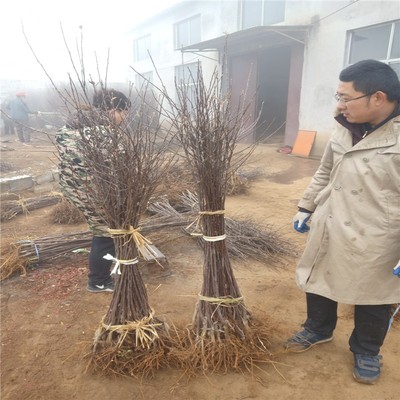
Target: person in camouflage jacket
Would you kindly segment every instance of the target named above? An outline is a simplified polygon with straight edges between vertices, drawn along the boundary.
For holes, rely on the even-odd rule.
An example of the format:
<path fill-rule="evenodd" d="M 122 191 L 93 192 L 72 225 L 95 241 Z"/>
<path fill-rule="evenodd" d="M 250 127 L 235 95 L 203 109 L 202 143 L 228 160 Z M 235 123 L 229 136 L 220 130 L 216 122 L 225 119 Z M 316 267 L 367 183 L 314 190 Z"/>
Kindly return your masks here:
<path fill-rule="evenodd" d="M 85 110 L 80 110 L 67 121 L 66 125 L 57 132 L 56 139 L 56 145 L 59 155 L 59 180 L 61 190 L 65 197 L 82 212 L 93 234 L 91 250 L 89 256 L 89 269 L 87 290 L 91 292 L 113 292 L 114 284 L 110 272 L 112 261 L 104 259 L 103 255 L 110 254 L 115 257 L 115 250 L 113 240 L 109 235 L 107 223 L 94 206 L 87 189 L 91 182 L 91 177 L 86 164 L 79 145 L 81 137 L 93 132 L 92 121 L 96 120 L 99 124 L 100 118 L 93 118 L 93 113 L 89 116 Z M 92 104 L 100 110 L 99 117 L 101 117 L 101 111 L 107 111 L 115 118 L 121 118 L 121 113 L 130 107 L 130 100 L 122 93 L 111 89 L 96 93 Z M 101 123 L 96 128 L 99 134 L 104 136 L 105 140 L 110 133 Z"/>

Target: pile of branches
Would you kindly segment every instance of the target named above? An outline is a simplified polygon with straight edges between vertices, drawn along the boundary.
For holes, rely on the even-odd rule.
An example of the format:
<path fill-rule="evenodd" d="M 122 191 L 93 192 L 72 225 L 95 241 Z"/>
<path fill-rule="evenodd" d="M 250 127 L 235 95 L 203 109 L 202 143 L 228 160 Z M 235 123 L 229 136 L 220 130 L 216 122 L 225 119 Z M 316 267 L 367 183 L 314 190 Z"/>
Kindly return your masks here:
<path fill-rule="evenodd" d="M 92 234 L 89 230 L 80 232 L 52 235 L 40 238 L 21 240 L 14 243 L 2 243 L 2 259 L 0 267 L 0 282 L 19 272 L 24 275 L 30 267 L 41 265 L 58 259 L 70 255 L 72 251 L 88 247 L 91 245 Z"/>
<path fill-rule="evenodd" d="M 62 195 L 59 193 L 52 193 L 49 195 L 25 199 L 21 198 L 18 200 L 10 200 L 1 202 L 0 215 L 0 219 L 2 222 L 10 220 L 19 214 L 26 213 L 33 210 L 45 207 L 59 203 L 62 199 Z"/>
<path fill-rule="evenodd" d="M 298 255 L 295 247 L 292 242 L 287 239 L 280 233 L 278 228 L 271 224 L 262 225 L 248 218 L 244 219 L 237 219 L 230 217 L 225 217 L 225 221 L 226 239 L 229 256 L 244 260 L 251 259 L 270 264 L 278 263 L 282 256 L 294 256 Z M 180 211 L 183 213 L 187 213 L 192 216 L 198 214 L 199 210 L 197 195 L 189 191 L 184 192 L 180 197 L 181 204 Z M 205 242 L 201 235 L 195 235 L 200 245 L 204 246 Z"/>
<path fill-rule="evenodd" d="M 84 214 L 73 204 L 69 201 L 64 198 L 52 209 L 51 216 L 53 222 L 59 224 L 74 224 L 87 222 L 86 221 Z"/>
<path fill-rule="evenodd" d="M 188 191 L 192 192 L 196 190 L 196 185 L 194 181 L 190 166 L 187 159 L 181 159 L 175 164 L 174 168 L 170 170 L 159 187 L 157 189 L 156 193 L 167 197 L 172 205 L 177 206 L 179 202 L 181 193 Z M 258 178 L 263 175 L 263 170 L 260 168 L 241 168 L 237 171 L 233 171 L 227 183 L 227 195 L 236 195 L 246 193 L 250 182 Z"/>
<path fill-rule="evenodd" d="M 90 248 L 92 235 L 90 230 L 69 233 L 50 235 L 43 237 L 20 240 L 14 243 L 2 243 L 2 262 L 0 266 L 0 280 L 5 279 L 19 272 L 24 273 L 32 266 L 42 266 L 61 258 L 71 257 L 71 253 Z M 243 260 L 253 259 L 268 265 L 278 263 L 282 256 L 288 255 L 293 256 L 297 255 L 296 250 L 291 242 L 285 239 L 273 225 L 261 226 L 248 219 L 237 219 L 227 216 L 226 223 L 228 250 L 230 256 Z M 195 220 L 199 210 L 197 197 L 194 193 L 187 191 L 179 196 L 177 203 L 173 206 L 165 196 L 151 199 L 147 207 L 147 215 L 140 222 L 142 234 L 147 236 L 175 229 L 180 233 L 182 228 L 186 228 Z M 199 236 L 190 236 L 202 246 L 205 241 Z M 185 234 L 189 234 L 190 230 L 184 229 Z M 68 207 L 75 208 L 67 201 Z"/>
<path fill-rule="evenodd" d="M 16 273 L 20 273 L 21 275 L 25 275 L 29 264 L 29 260 L 21 256 L 20 252 L 20 248 L 18 244 L 10 243 L 2 241 L 1 254 L 0 277 L 0 282 L 10 277 Z"/>
<path fill-rule="evenodd" d="M 233 106 L 230 93 L 216 69 L 207 85 L 204 80 L 200 63 L 196 72 L 187 71 L 187 79 L 176 82 L 177 103 L 169 96 L 164 86 L 160 89 L 168 101 L 169 108 L 162 109 L 169 117 L 176 130 L 195 182 L 199 209 L 197 221 L 193 225 L 192 234 L 201 236 L 204 242 L 203 283 L 191 325 L 185 340 L 186 350 L 182 357 L 187 363 L 187 370 L 216 371 L 226 371 L 230 369 L 252 369 L 256 361 L 269 359 L 271 355 L 267 348 L 267 341 L 266 329 L 251 322 L 251 316 L 245 305 L 231 266 L 226 238 L 225 205 L 228 183 L 234 174 L 254 150 L 254 145 L 238 151 L 236 144 L 253 130 L 254 125 L 249 124 L 249 103 L 243 96 L 239 99 L 237 107 Z"/>

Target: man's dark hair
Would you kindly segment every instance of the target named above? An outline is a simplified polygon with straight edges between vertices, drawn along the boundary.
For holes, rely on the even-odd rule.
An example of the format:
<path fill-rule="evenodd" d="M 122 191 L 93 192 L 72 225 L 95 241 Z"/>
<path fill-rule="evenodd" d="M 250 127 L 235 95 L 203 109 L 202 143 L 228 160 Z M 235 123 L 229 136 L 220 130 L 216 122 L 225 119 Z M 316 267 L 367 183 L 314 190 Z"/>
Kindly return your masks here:
<path fill-rule="evenodd" d="M 94 94 L 93 99 L 93 106 L 100 109 L 105 110 L 110 110 L 114 109 L 119 110 L 126 110 L 130 108 L 131 104 L 130 100 L 121 92 L 113 89 L 106 90 L 102 90 Z"/>
<path fill-rule="evenodd" d="M 389 101 L 400 101 L 400 81 L 395 71 L 388 65 L 379 61 L 370 59 L 368 60 L 363 60 L 349 66 L 342 71 L 339 76 L 340 81 L 345 82 L 353 82 L 354 89 L 365 94 L 372 94 L 378 91 L 385 92 Z"/>

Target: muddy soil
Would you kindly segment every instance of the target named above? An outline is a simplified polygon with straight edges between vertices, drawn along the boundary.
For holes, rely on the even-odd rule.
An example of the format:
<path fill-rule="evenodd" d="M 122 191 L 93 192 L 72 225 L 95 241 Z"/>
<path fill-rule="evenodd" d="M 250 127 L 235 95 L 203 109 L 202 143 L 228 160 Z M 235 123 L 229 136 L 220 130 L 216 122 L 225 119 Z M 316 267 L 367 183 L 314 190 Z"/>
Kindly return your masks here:
<path fill-rule="evenodd" d="M 281 258 L 278 266 L 268 263 L 232 260 L 235 275 L 249 310 L 271 328 L 270 349 L 276 356 L 277 364 L 260 365 L 259 380 L 247 373 L 200 376 L 186 381 L 178 370 L 162 370 L 152 379 L 140 382 L 132 378 L 109 378 L 86 373 L 82 354 L 90 344 L 95 330 L 108 307 L 111 297 L 107 293 L 94 294 L 86 291 L 87 260 L 85 255 L 75 254 L 67 259 L 53 262 L 31 270 L 24 276 L 14 276 L 1 284 L 1 400 L 80 400 L 105 399 L 238 400 L 254 399 L 299 400 L 330 400 L 343 399 L 366 400 L 394 400 L 399 398 L 400 325 L 393 326 L 382 349 L 383 360 L 382 377 L 375 386 L 357 384 L 352 377 L 353 360 L 348 348 L 348 340 L 353 326 L 351 306 L 343 305 L 339 306 L 339 320 L 333 341 L 301 354 L 290 354 L 282 351 L 284 341 L 297 330 L 306 317 L 304 294 L 295 286 L 294 273 L 297 256 Z M 248 167 L 263 168 L 263 174 L 251 183 L 246 193 L 228 197 L 226 207 L 228 217 L 249 218 L 267 226 L 271 223 L 302 252 L 307 236 L 292 231 L 291 224 L 297 202 L 320 161 L 295 157 L 277 152 L 280 144 L 260 145 L 248 162 Z M 169 273 L 150 267 L 143 273 L 151 304 L 159 314 L 183 327 L 191 321 L 202 278 L 202 251 L 191 238 L 181 235 L 172 235 L 156 243 L 169 260 Z M 13 165 L 16 171 L 21 170 L 35 174 L 54 168 L 57 162 L 50 141 L 38 134 L 33 136 L 32 146 L 24 146 L 9 138 L 2 137 L 2 145 L 9 148 L 1 152 L 1 161 Z M 39 237 L 69 231 L 73 232 L 86 229 L 86 225 L 54 225 L 51 216 L 52 206 L 30 212 L 3 223 L 1 229 L 1 242 Z"/>

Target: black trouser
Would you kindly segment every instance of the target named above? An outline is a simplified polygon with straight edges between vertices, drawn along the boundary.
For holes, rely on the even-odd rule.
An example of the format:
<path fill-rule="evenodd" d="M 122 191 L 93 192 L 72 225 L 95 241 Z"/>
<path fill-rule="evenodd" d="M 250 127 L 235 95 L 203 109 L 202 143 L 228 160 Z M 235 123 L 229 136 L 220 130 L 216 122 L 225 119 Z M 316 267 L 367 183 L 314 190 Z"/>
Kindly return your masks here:
<path fill-rule="evenodd" d="M 12 121 L 6 117 L 3 119 L 4 127 L 4 134 L 6 135 L 10 134 L 14 134 L 14 125 Z"/>
<path fill-rule="evenodd" d="M 104 259 L 103 256 L 107 254 L 111 254 L 115 258 L 115 249 L 113 239 L 110 237 L 104 237 L 94 236 L 92 240 L 92 244 L 91 249 L 89 256 L 89 272 L 88 276 L 89 280 L 89 284 L 94 285 L 101 285 L 110 283 L 112 279 L 110 276 L 110 270 L 112 263 L 112 261 Z"/>
<path fill-rule="evenodd" d="M 389 325 L 392 305 L 355 305 L 354 314 L 354 329 L 349 340 L 350 349 L 353 353 L 371 355 L 371 356 L 378 355 L 385 338 Z M 328 337 L 332 335 L 337 323 L 337 311 L 338 303 L 327 298 L 314 294 L 306 293 L 307 303 L 307 319 L 304 325 L 307 330 Z"/>
<path fill-rule="evenodd" d="M 31 142 L 30 141 L 31 139 L 30 128 L 27 127 L 25 122 L 16 121 L 15 124 L 17 134 L 20 142 L 25 143 Z"/>

